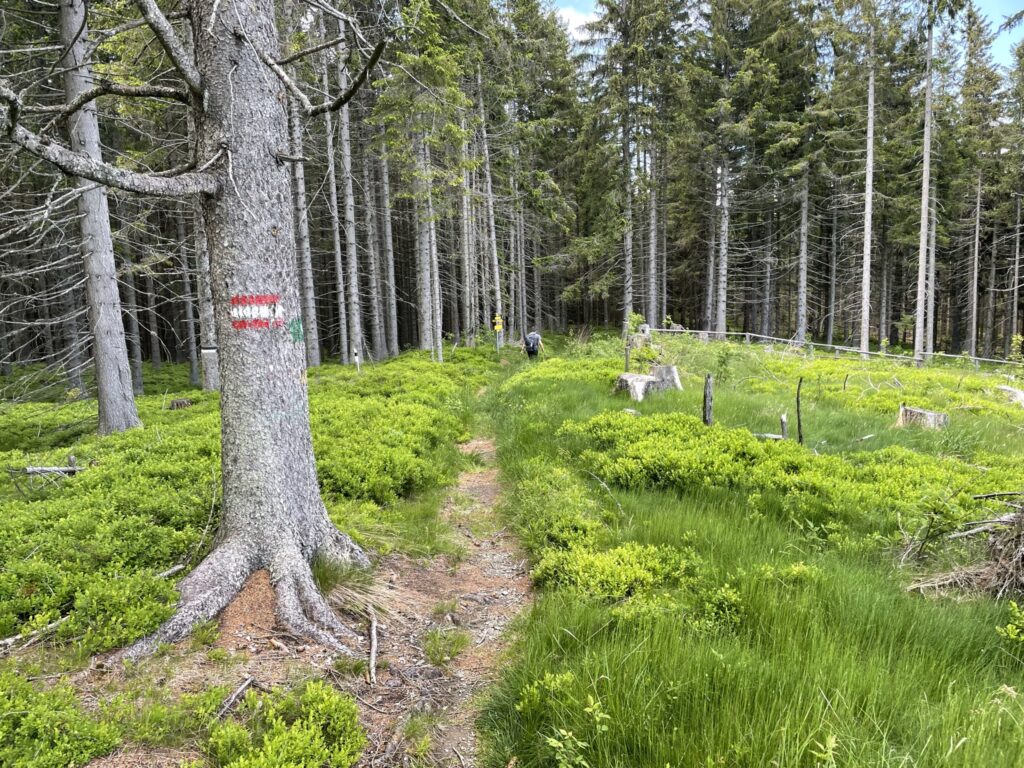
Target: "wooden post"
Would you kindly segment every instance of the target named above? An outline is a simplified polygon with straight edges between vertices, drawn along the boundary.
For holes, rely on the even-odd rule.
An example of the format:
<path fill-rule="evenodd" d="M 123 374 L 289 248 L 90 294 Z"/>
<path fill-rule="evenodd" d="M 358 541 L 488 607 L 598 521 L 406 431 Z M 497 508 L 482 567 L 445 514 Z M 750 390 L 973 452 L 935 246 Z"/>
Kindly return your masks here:
<path fill-rule="evenodd" d="M 703 415 L 703 423 L 707 426 L 713 425 L 713 381 L 712 376 L 709 372 L 705 377 L 704 392 Z"/>
<path fill-rule="evenodd" d="M 845 392 L 847 388 L 847 384 L 850 376 L 849 372 L 844 379 L 843 390 Z"/>
<path fill-rule="evenodd" d="M 352 351 L 352 355 L 358 374 L 361 374 L 361 365 L 360 354 L 357 349 Z"/>
<path fill-rule="evenodd" d="M 798 383 L 796 395 L 797 430 L 798 436 L 798 442 L 802 445 L 804 441 L 802 427 L 801 404 L 801 392 L 803 380 L 803 377 L 800 377 Z"/>
<path fill-rule="evenodd" d="M 784 440 L 788 439 L 788 417 L 786 413 L 783 413 L 780 418 L 780 428 L 782 439 Z"/>
<path fill-rule="evenodd" d="M 631 340 L 628 336 L 625 345 L 625 372 L 630 372 L 630 360 Z"/>

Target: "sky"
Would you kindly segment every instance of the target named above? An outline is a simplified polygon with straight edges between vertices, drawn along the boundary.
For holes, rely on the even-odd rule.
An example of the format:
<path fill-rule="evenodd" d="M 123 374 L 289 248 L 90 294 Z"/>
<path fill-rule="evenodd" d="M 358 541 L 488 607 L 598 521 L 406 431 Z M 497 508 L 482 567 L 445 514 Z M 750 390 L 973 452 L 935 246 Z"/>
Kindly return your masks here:
<path fill-rule="evenodd" d="M 593 0 L 554 0 L 559 15 L 568 27 L 571 33 L 575 33 L 579 26 L 595 17 Z M 1024 8 L 1024 0 L 977 0 L 979 8 L 988 16 L 994 31 L 1000 26 L 1006 16 Z M 1004 32 L 997 37 L 993 47 L 993 57 L 997 63 L 1007 67 L 1012 64 L 1011 49 L 1012 45 L 1024 38 L 1024 23 L 1012 32 Z"/>

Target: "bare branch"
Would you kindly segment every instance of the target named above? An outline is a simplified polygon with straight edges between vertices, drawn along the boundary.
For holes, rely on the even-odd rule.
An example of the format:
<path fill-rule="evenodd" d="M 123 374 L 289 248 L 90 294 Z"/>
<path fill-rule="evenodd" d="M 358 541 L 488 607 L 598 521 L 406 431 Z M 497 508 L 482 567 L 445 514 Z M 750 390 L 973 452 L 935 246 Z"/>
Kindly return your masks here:
<path fill-rule="evenodd" d="M 31 132 L 14 122 L 19 103 L 16 94 L 4 85 L 0 83 L 0 99 L 7 103 L 7 119 L 11 121 L 8 133 L 12 142 L 34 155 L 50 162 L 66 173 L 112 187 L 148 195 L 179 198 L 201 193 L 213 195 L 219 192 L 220 184 L 214 176 L 201 173 L 188 173 L 172 178 L 163 178 L 122 169 L 71 150 Z"/>
<path fill-rule="evenodd" d="M 271 69 L 296 99 L 299 103 L 304 113 L 310 115 L 313 107 L 309 99 L 301 89 L 281 66 L 264 52 L 254 45 L 245 37 L 261 62 Z"/>
<path fill-rule="evenodd" d="M 183 90 L 169 86 L 150 85 L 138 86 L 132 86 L 101 80 L 99 84 L 81 94 L 72 102 L 66 105 L 44 106 L 38 107 L 26 106 L 23 111 L 30 113 L 59 113 L 58 118 L 65 118 L 73 114 L 97 97 L 104 95 L 114 95 L 126 97 L 142 97 L 167 98 L 187 103 L 189 99 L 188 94 Z"/>
<path fill-rule="evenodd" d="M 349 88 L 332 101 L 318 105 L 307 110 L 307 116 L 315 116 L 330 111 L 336 111 L 349 102 L 360 89 L 366 80 L 370 71 L 374 68 L 385 50 L 387 39 L 382 39 L 376 46 L 365 66 L 355 78 Z"/>
<path fill-rule="evenodd" d="M 281 59 L 278 59 L 276 63 L 283 66 L 310 55 L 335 46 L 345 41 L 344 35 L 342 36 L 299 51 Z"/>
<path fill-rule="evenodd" d="M 154 0 L 135 0 L 135 3 L 142 13 L 146 21 L 177 68 L 183 76 L 190 90 L 199 97 L 203 94 L 203 88 L 200 74 L 176 34 L 170 22 L 162 13 Z"/>

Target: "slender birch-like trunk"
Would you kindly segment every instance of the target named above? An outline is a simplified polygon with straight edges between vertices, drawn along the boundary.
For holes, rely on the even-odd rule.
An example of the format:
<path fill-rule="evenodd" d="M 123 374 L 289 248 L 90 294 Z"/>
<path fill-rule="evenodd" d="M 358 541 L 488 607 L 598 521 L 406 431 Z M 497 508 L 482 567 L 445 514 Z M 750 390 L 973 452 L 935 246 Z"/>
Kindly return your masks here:
<path fill-rule="evenodd" d="M 622 330 L 623 334 L 628 333 L 630 316 L 633 312 L 633 189 L 630 126 L 628 107 L 628 90 L 626 106 L 623 116 L 622 139 L 622 155 L 624 183 L 624 209 L 623 213 L 625 222 L 623 237 L 623 309 Z"/>
<path fill-rule="evenodd" d="M 438 244 L 434 206 L 433 207 L 432 162 L 429 144 L 423 140 L 423 156 L 426 172 L 425 176 L 428 236 L 429 302 L 433 355 L 438 362 L 443 362 L 443 297 L 440 284 Z"/>
<path fill-rule="evenodd" d="M 460 157 L 462 165 L 462 182 L 460 192 L 460 239 L 462 284 L 458 294 L 460 304 L 462 328 L 467 340 L 471 339 L 474 335 L 471 330 L 474 326 L 472 319 L 472 300 L 474 293 L 474 279 L 475 269 L 472 263 L 471 231 L 470 212 L 471 208 L 468 148 L 465 119 L 463 116 L 459 122 L 463 137 L 460 147 Z"/>
<path fill-rule="evenodd" d="M 1009 334 L 1012 340 L 1019 332 L 1018 328 L 1021 269 L 1021 200 L 1018 196 L 1016 206 L 1016 220 L 1014 240 L 1014 262 L 1012 274 L 1011 303 L 1010 325 Z M 1020 353 L 1021 349 L 1016 349 L 1013 353 Z"/>
<path fill-rule="evenodd" d="M 718 227 L 717 215 L 718 211 L 718 204 L 717 199 L 712 207 L 709 225 L 706 279 L 705 286 L 704 327 L 707 332 L 714 331 L 715 317 L 716 251 L 716 242 Z"/>
<path fill-rule="evenodd" d="M 646 320 L 653 327 L 661 327 L 661 322 L 657 316 L 660 303 L 658 296 L 658 237 L 657 194 L 656 159 L 652 152 L 650 179 L 649 214 L 647 293 Z"/>
<path fill-rule="evenodd" d="M 934 354 L 935 346 L 935 337 L 937 329 L 936 308 L 937 280 L 936 247 L 937 217 L 937 206 L 933 183 L 930 206 L 930 220 L 927 289 L 927 304 L 925 353 L 929 359 Z"/>
<path fill-rule="evenodd" d="M 996 291 L 997 237 L 998 228 L 993 225 L 992 238 L 992 245 L 988 279 L 986 303 L 986 315 L 983 346 L 983 357 L 991 358 L 993 353 L 996 307 L 995 297 Z"/>
<path fill-rule="evenodd" d="M 834 198 L 831 207 L 832 216 L 830 238 L 828 292 L 826 326 L 826 344 L 831 346 L 834 342 L 834 334 L 835 324 L 838 254 L 838 207 Z"/>

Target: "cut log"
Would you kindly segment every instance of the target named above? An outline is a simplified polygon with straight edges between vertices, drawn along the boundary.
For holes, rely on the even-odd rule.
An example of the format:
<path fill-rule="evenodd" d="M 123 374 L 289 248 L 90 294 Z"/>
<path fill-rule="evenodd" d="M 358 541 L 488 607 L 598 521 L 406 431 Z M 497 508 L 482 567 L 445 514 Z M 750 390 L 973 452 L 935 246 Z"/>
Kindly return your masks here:
<path fill-rule="evenodd" d="M 913 425 L 931 429 L 939 429 L 948 427 L 949 423 L 949 418 L 948 414 L 918 408 L 910 407 L 901 404 L 896 427 L 904 427 L 909 425 Z"/>
<path fill-rule="evenodd" d="M 1007 394 L 1012 402 L 1024 407 L 1024 390 L 1017 389 L 1009 386 L 1002 385 L 997 387 L 998 390 Z"/>
<path fill-rule="evenodd" d="M 670 390 L 682 390 L 681 381 L 676 366 L 670 365 L 655 365 L 651 367 L 650 374 L 658 381 L 655 388 L 659 391 Z"/>
<path fill-rule="evenodd" d="M 653 376 L 631 373 L 624 373 L 619 375 L 616 384 L 616 392 L 623 391 L 628 391 L 632 400 L 639 402 L 644 400 L 647 394 L 656 391 L 657 379 Z"/>
<path fill-rule="evenodd" d="M 179 410 L 191 407 L 194 404 L 191 400 L 184 398 L 176 399 L 171 401 L 168 407 L 169 410 Z"/>

